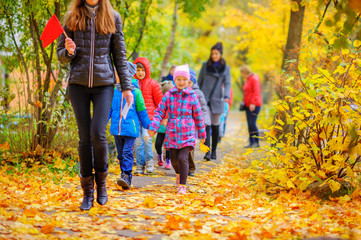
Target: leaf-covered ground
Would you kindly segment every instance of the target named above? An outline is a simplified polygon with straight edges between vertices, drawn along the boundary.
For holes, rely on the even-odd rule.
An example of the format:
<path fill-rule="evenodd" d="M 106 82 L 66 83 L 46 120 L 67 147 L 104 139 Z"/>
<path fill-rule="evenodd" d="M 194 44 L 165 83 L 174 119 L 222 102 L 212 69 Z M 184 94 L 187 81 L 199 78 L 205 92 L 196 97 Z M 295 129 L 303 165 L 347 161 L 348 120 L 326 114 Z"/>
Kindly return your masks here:
<path fill-rule="evenodd" d="M 20 165 L 16 168 L 2 167 L 0 171 L 0 239 L 128 239 L 244 239 L 302 239 L 318 236 L 338 237 L 345 239 L 361 239 L 361 199 L 360 190 L 356 189 L 350 196 L 323 202 L 303 192 L 295 191 L 267 195 L 252 188 L 252 174 L 246 168 L 252 164 L 252 160 L 263 155 L 263 150 L 245 155 L 242 147 L 245 143 L 245 125 L 234 124 L 239 118 L 239 113 L 231 113 L 230 125 L 230 135 L 222 140 L 220 149 L 227 153 L 219 163 L 208 163 L 209 171 L 198 172 L 197 176 L 189 179 L 189 194 L 182 196 L 177 195 L 173 175 L 156 174 L 151 177 L 137 177 L 138 181 L 143 178 L 149 181 L 142 187 L 136 187 L 124 192 L 115 184 L 119 171 L 117 164 L 111 165 L 108 187 L 109 202 L 104 206 L 95 205 L 90 211 L 80 211 L 79 207 L 82 196 L 78 176 L 71 177 L 62 172 L 50 171 L 45 166 L 35 166 L 30 169 Z M 198 153 L 197 165 L 204 165 Z M 67 167 L 60 164 L 59 168 Z"/>

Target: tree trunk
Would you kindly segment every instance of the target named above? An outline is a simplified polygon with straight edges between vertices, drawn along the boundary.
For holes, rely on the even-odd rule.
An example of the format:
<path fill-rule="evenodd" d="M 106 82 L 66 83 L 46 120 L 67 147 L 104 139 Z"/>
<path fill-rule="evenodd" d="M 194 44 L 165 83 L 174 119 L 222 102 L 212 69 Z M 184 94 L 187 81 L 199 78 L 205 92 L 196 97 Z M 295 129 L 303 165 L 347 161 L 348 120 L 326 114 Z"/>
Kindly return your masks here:
<path fill-rule="evenodd" d="M 292 70 L 291 68 L 292 64 L 290 64 L 289 60 L 298 60 L 300 47 L 301 45 L 302 31 L 305 8 L 306 7 L 301 5 L 302 0 L 297 0 L 293 1 L 296 2 L 298 6 L 299 10 L 297 11 L 292 11 L 291 9 L 291 14 L 290 18 L 288 35 L 286 47 L 284 51 L 284 53 L 282 65 L 282 70 L 286 71 L 287 72 Z"/>
<path fill-rule="evenodd" d="M 175 1 L 175 3 L 173 15 L 172 28 L 171 33 L 171 37 L 167 50 L 162 66 L 161 74 L 159 79 L 161 79 L 161 77 L 166 75 L 167 73 L 167 65 L 171 56 L 174 46 L 176 29 L 177 23 L 177 13 L 179 4 Z"/>
<path fill-rule="evenodd" d="M 297 65 L 301 44 L 303 21 L 304 17 L 305 7 L 301 5 L 302 0 L 295 0 L 298 6 L 298 11 L 291 11 L 287 41 L 286 46 L 284 53 L 282 65 L 282 70 L 289 73 L 293 71 Z M 280 125 L 275 120 L 278 119 L 282 120 L 285 124 L 282 126 L 282 131 L 277 132 L 276 137 L 280 142 L 287 143 L 287 139 L 286 134 L 294 131 L 294 124 L 287 124 L 286 115 L 282 112 L 277 112 L 275 116 L 274 121 L 274 125 Z M 281 82 L 276 91 L 277 94 L 282 100 L 287 93 L 284 92 L 283 81 L 281 78 Z M 290 62 L 294 59 L 294 63 Z"/>
<path fill-rule="evenodd" d="M 135 56 L 137 57 L 139 53 L 138 52 L 138 48 L 140 44 L 143 37 L 144 31 L 146 26 L 146 22 L 147 16 L 149 12 L 150 7 L 152 3 L 152 0 L 141 0 L 140 4 L 139 17 L 139 25 L 138 23 L 139 29 L 139 36 L 136 44 L 132 52 L 129 56 L 128 59 L 133 58 L 135 61 Z"/>

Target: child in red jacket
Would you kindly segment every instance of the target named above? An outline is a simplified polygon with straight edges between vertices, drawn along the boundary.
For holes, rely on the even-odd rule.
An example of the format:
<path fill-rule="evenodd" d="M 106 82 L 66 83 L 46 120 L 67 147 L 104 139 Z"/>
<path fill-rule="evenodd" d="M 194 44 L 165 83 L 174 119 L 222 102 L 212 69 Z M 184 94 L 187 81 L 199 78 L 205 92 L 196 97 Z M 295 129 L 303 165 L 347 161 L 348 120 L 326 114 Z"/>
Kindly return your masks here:
<path fill-rule="evenodd" d="M 143 95 L 144 100 L 145 104 L 150 120 L 154 120 L 153 119 L 156 107 L 157 108 L 163 97 L 160 85 L 155 80 L 150 78 L 150 65 L 148 59 L 142 57 L 138 57 L 134 62 L 137 66 L 135 77 L 139 82 L 139 87 Z M 152 144 L 152 138 L 148 136 L 148 133 L 146 129 L 142 128 L 140 132 L 140 136 L 136 139 L 135 144 L 135 150 L 136 160 L 137 166 L 134 174 L 144 174 L 145 169 L 147 173 L 153 173 L 154 171 L 153 155 Z"/>

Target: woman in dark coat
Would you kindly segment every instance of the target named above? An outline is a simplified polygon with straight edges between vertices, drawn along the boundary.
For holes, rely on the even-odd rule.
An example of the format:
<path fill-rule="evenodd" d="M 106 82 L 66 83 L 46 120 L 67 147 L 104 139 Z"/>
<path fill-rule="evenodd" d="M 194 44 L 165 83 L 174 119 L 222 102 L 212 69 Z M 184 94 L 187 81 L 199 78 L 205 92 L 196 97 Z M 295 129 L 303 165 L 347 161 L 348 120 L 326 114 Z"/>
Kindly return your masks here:
<path fill-rule="evenodd" d="M 230 68 L 222 57 L 223 52 L 223 48 L 222 43 L 218 42 L 211 50 L 211 54 L 207 62 L 203 63 L 202 67 L 199 74 L 198 83 L 200 90 L 204 93 L 211 119 L 211 126 L 206 127 L 207 134 L 206 145 L 210 147 L 210 129 L 212 129 L 212 142 L 211 153 L 208 152 L 205 156 L 204 159 L 208 160 L 217 158 L 216 153 L 217 146 L 219 138 L 219 127 L 221 116 L 224 111 L 224 102 L 228 102 L 230 98 L 231 81 L 231 77 Z"/>
<path fill-rule="evenodd" d="M 133 101 L 131 80 L 128 74 L 126 55 L 126 50 L 120 15 L 112 7 L 109 0 L 74 0 L 71 5 L 65 18 L 64 29 L 68 37 L 61 35 L 58 42 L 57 51 L 59 61 L 63 63 L 70 63 L 68 78 L 69 95 L 76 119 L 78 128 L 79 140 L 80 181 L 84 196 L 80 208 L 87 211 L 93 206 L 94 196 L 94 178 L 97 186 L 97 201 L 101 206 L 107 202 L 106 180 L 108 173 L 108 151 L 106 133 L 107 120 L 114 91 L 115 77 L 114 65 L 120 77 L 120 83 L 116 87 L 121 90 L 128 103 Z M 93 114 L 91 118 L 91 102 L 93 106 Z"/>

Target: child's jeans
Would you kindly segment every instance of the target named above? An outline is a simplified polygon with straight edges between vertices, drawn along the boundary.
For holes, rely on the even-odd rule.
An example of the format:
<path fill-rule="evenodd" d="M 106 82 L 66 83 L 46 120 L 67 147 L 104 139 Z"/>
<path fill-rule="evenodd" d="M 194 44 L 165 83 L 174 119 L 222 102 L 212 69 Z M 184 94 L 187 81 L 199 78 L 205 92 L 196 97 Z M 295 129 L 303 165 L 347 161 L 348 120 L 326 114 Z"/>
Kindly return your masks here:
<path fill-rule="evenodd" d="M 131 175 L 132 170 L 134 161 L 133 151 L 133 147 L 135 142 L 136 137 L 118 136 L 114 136 L 115 141 L 118 155 L 117 156 L 117 157 L 119 161 L 121 171 L 127 174 L 127 175 Z"/>
<path fill-rule="evenodd" d="M 180 174 L 180 184 L 184 185 L 186 184 L 189 168 L 189 164 L 188 159 L 189 153 L 193 148 L 189 146 L 179 149 L 170 148 L 170 153 L 172 165 L 174 169 L 177 174 Z"/>
<path fill-rule="evenodd" d="M 153 139 L 148 136 L 148 138 L 149 138 L 147 142 L 144 138 L 146 138 L 147 134 L 147 129 L 141 128 L 140 131 L 140 136 L 136 138 L 135 143 L 135 150 L 136 160 L 137 166 L 145 166 L 146 164 L 146 162 L 152 161 L 153 157 L 152 140 Z"/>

